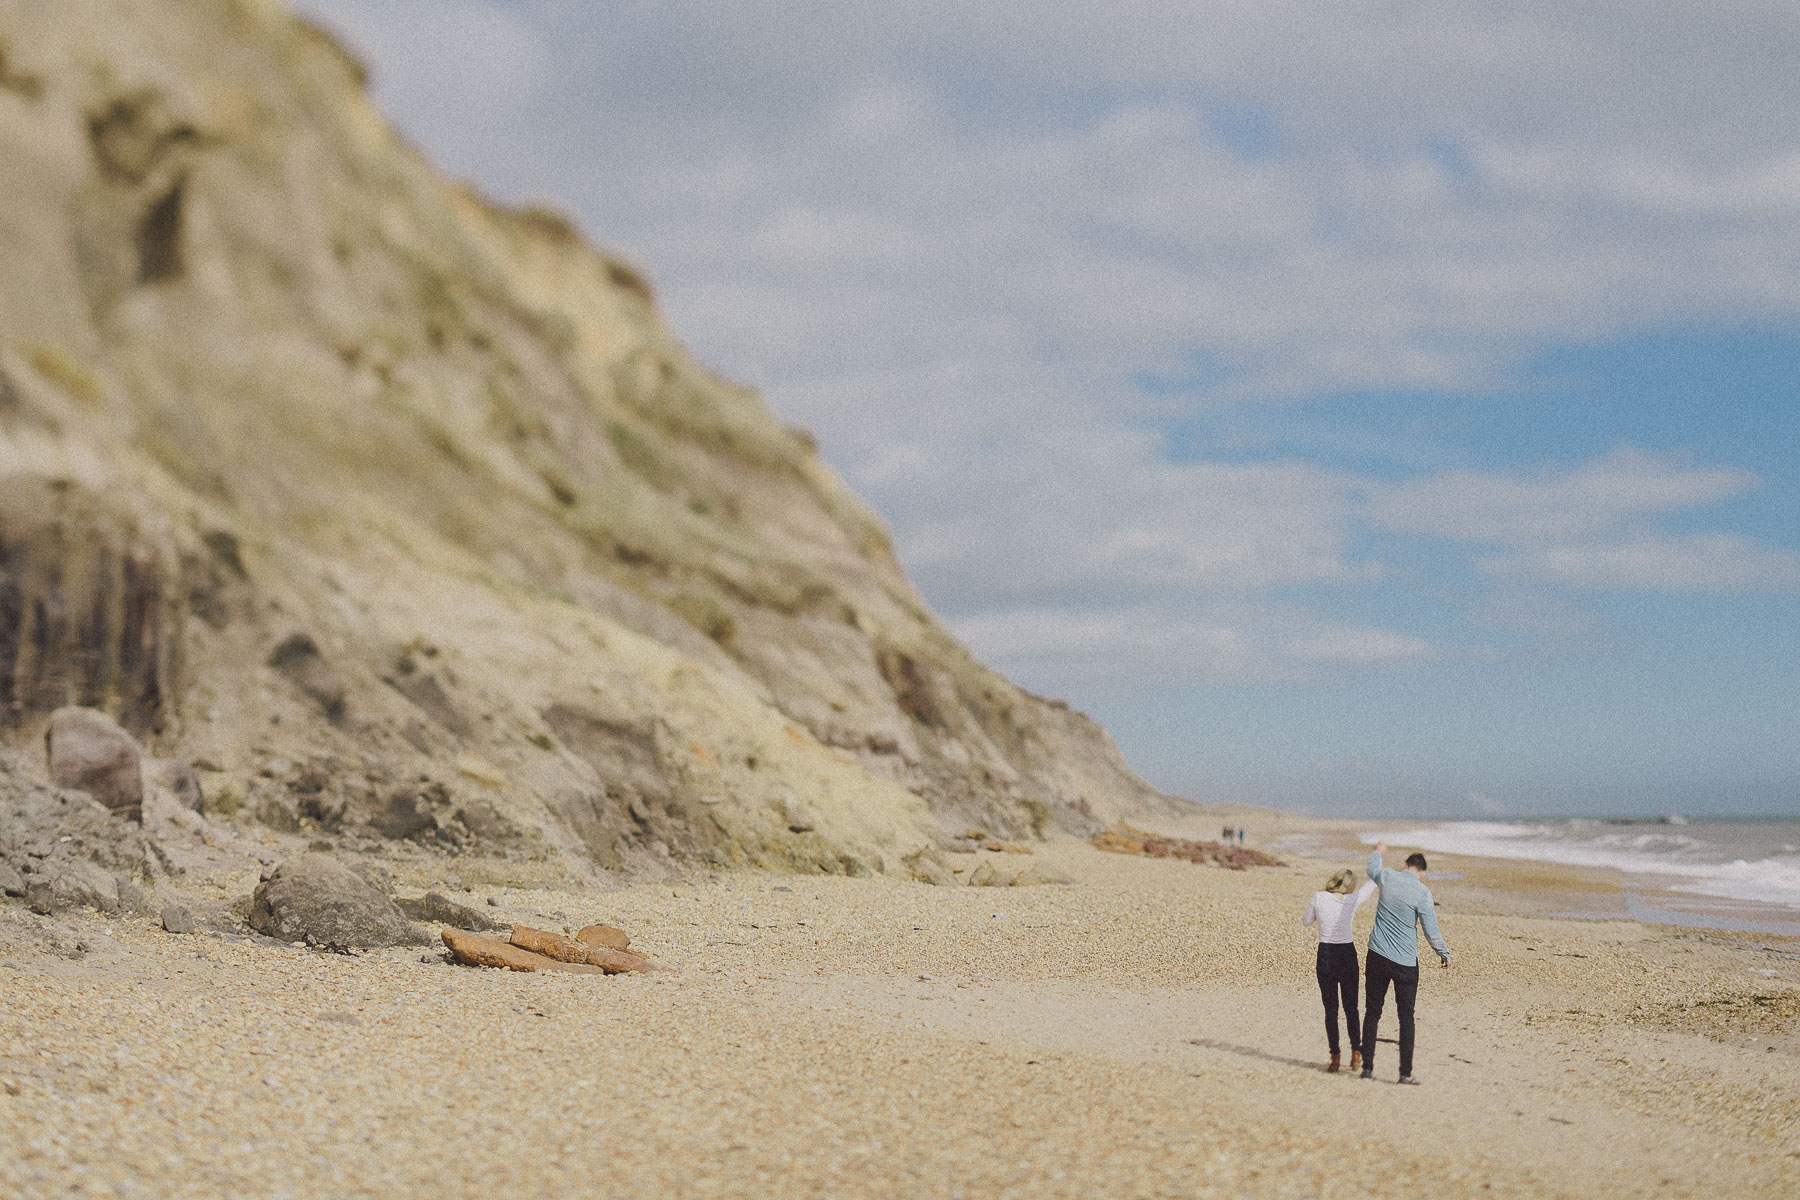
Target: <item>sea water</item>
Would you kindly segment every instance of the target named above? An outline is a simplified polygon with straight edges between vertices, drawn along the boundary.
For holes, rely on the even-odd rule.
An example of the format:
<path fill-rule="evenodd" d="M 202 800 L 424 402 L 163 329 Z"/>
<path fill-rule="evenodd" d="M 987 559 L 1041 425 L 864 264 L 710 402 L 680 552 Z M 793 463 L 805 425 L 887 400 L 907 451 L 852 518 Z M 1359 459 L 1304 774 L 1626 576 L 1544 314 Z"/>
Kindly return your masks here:
<path fill-rule="evenodd" d="M 1587 819 L 1446 822 L 1362 835 L 1363 843 L 1385 840 L 1391 845 L 1459 855 L 1515 859 L 1620 871 L 1628 896 L 1632 889 L 1654 890 L 1769 907 L 1771 916 L 1800 919 L 1800 820 L 1684 820 L 1678 817 L 1653 820 Z"/>

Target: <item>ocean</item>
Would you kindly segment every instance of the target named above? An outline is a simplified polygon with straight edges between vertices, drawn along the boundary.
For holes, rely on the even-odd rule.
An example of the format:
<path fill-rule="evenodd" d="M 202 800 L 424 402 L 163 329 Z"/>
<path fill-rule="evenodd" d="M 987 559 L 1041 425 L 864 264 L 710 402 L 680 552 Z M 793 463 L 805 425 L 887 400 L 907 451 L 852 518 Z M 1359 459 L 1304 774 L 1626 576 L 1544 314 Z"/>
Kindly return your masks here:
<path fill-rule="evenodd" d="M 1754 929 L 1765 923 L 1753 919 L 1760 912 L 1772 931 L 1786 931 L 1800 921 L 1800 820 L 1683 820 L 1678 817 L 1658 820 L 1584 819 L 1441 822 L 1361 835 L 1364 843 L 1386 840 L 1390 845 L 1467 856 L 1516 859 L 1619 871 L 1629 906 L 1651 920 L 1670 914 L 1647 908 L 1636 892 L 1671 894 L 1716 902 L 1685 905 L 1676 922 Z"/>

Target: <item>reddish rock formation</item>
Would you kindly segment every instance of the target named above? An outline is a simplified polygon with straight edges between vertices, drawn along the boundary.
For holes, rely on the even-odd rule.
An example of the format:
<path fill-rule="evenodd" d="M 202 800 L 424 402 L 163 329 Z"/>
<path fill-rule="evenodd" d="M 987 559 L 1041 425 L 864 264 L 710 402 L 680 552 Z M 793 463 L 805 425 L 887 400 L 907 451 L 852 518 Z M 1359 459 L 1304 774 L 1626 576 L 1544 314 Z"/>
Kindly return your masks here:
<path fill-rule="evenodd" d="M 641 956 L 628 952 L 583 944 L 555 933 L 514 925 L 510 942 L 516 947 L 563 962 L 583 964 L 599 968 L 609 974 L 630 973 L 645 973 L 662 969 Z"/>
<path fill-rule="evenodd" d="M 538 954 L 498 940 L 445 927 L 441 932 L 442 939 L 456 961 L 472 966 L 500 968 L 521 972 L 548 971 L 589 974 L 606 974 L 601 968 L 581 963 L 564 962 Z"/>
<path fill-rule="evenodd" d="M 629 950 L 630 938 L 624 931 L 614 927 L 603 925 L 591 925 L 582 929 L 575 935 L 575 939 L 587 946 L 620 951 Z"/>
<path fill-rule="evenodd" d="M 1257 850 L 1224 845 L 1218 842 L 1194 841 L 1160 836 L 1125 825 L 1118 825 L 1092 838 L 1092 845 L 1109 852 L 1156 857 L 1173 857 L 1200 864 L 1210 864 L 1240 871 L 1251 866 L 1285 866 L 1280 860 Z"/>

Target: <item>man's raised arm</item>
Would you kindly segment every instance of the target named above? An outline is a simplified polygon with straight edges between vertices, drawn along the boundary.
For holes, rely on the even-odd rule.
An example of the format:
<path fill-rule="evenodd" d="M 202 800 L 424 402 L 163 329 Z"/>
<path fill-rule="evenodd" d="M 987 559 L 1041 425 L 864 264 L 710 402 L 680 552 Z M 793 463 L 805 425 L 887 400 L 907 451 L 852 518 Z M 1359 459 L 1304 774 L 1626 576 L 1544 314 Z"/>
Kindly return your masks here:
<path fill-rule="evenodd" d="M 1379 882 L 1382 869 L 1382 855 L 1386 848 L 1385 843 L 1381 841 L 1376 847 L 1369 857 L 1367 864 L 1367 874 L 1371 880 Z"/>

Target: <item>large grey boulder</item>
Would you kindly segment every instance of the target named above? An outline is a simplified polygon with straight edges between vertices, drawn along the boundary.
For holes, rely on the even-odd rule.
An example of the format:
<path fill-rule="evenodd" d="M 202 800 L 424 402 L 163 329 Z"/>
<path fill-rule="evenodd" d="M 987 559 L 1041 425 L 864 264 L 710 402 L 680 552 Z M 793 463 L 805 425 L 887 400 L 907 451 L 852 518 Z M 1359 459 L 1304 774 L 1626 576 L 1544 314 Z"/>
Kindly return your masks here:
<path fill-rule="evenodd" d="M 458 903 L 437 892 L 429 892 L 417 901 L 398 897 L 396 904 L 407 915 L 417 920 L 441 924 L 472 932 L 486 932 L 504 928 L 503 924 L 474 909 Z"/>
<path fill-rule="evenodd" d="M 93 709 L 66 706 L 52 712 L 45 737 L 50 777 L 55 786 L 85 791 L 115 815 L 134 821 L 142 821 L 143 788 L 140 751 L 135 739 L 106 714 Z"/>
<path fill-rule="evenodd" d="M 247 923 L 260 933 L 286 941 L 345 948 L 420 945 L 431 944 L 427 933 L 411 923 L 389 897 L 329 855 L 309 854 L 284 862 L 267 875 L 254 893 Z"/>
<path fill-rule="evenodd" d="M 25 882 L 24 895 L 27 905 L 33 911 L 47 916 L 78 908 L 93 908 L 106 913 L 116 912 L 120 905 L 117 881 L 111 874 L 90 862 L 72 859 L 46 861 Z"/>

